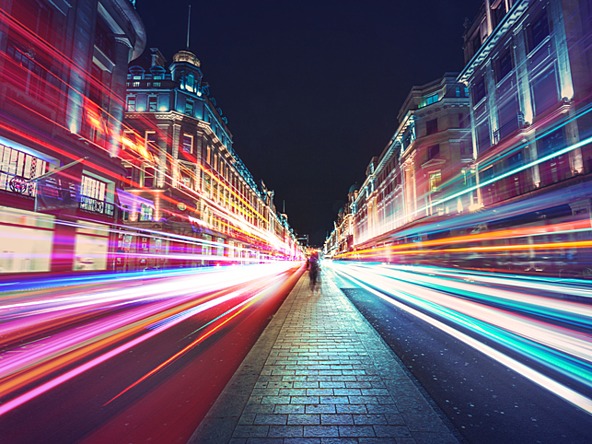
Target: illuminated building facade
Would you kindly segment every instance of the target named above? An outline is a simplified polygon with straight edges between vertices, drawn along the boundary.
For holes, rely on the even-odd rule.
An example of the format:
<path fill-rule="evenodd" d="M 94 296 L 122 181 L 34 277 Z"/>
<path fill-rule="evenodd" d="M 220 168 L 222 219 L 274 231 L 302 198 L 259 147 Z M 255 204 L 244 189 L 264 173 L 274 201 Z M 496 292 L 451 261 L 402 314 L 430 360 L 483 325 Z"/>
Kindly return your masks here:
<path fill-rule="evenodd" d="M 438 106 L 440 94 L 430 95 L 430 89 L 438 90 L 438 83 L 413 89 L 399 116 L 401 126 L 379 159 L 373 159 L 367 170 L 367 177 L 352 205 L 354 242 L 353 252 L 332 247 L 338 258 L 376 260 L 406 264 L 424 264 L 590 278 L 592 274 L 592 256 L 590 247 L 592 187 L 590 181 L 592 169 L 592 49 L 592 2 L 580 0 L 486 0 L 465 34 L 465 67 L 445 91 L 451 91 L 454 84 L 464 91 L 464 110 L 468 109 L 470 124 L 460 123 L 467 113 L 459 113 L 457 122 L 445 100 Z M 388 184 L 391 177 L 394 187 L 381 214 L 381 202 L 390 192 Z M 435 123 L 430 111 L 440 108 L 444 114 Z M 439 137 L 440 121 L 448 122 L 448 129 Z M 390 160 L 396 165 L 393 170 L 382 166 Z M 387 206 L 389 201 L 395 203 L 391 211 Z"/>
<path fill-rule="evenodd" d="M 146 267 L 185 266 L 224 262 L 228 263 L 266 260 L 279 255 L 286 258 L 299 256 L 299 247 L 285 216 L 278 214 L 273 202 L 273 191 L 257 186 L 251 174 L 235 151 L 227 120 L 203 78 L 200 61 L 191 51 L 183 50 L 176 53 L 170 66 L 166 69 L 164 56 L 156 49 L 151 49 L 151 65 L 148 69 L 138 66 L 129 67 L 126 106 L 126 126 L 122 155 L 127 178 L 126 195 L 125 232 L 120 233 L 119 246 L 122 257 L 137 257 L 136 261 L 120 260 L 120 266 L 129 269 Z"/>
<path fill-rule="evenodd" d="M 145 30 L 130 0 L 0 0 L 0 273 L 49 272 L 110 269 L 112 265 L 109 254 L 110 228 L 118 221 L 117 191 L 122 172 L 118 158 L 125 91 L 125 79 L 128 63 L 144 50 Z"/>
<path fill-rule="evenodd" d="M 351 232 L 351 240 L 337 240 L 338 252 L 350 251 L 353 247 L 358 248 L 383 243 L 388 236 L 405 225 L 427 218 L 461 213 L 468 210 L 470 203 L 467 197 L 445 198 L 466 187 L 465 175 L 472 160 L 469 123 L 468 94 L 464 85 L 457 82 L 455 74 L 445 74 L 443 78 L 425 85 L 412 88 L 398 115 L 400 125 L 381 155 L 372 159 L 366 170 L 366 179 L 356 194 L 350 192 L 351 228 L 337 230 L 337 239 Z"/>
<path fill-rule="evenodd" d="M 592 171 L 592 154 L 585 140 L 591 136 L 592 120 L 587 112 L 592 91 L 592 59 L 591 42 L 592 4 L 588 1 L 532 0 L 496 1 L 489 0 L 484 2 L 477 17 L 465 34 L 465 54 L 466 66 L 458 78 L 470 88 L 473 141 L 476 160 L 474 164 L 476 190 L 474 198 L 479 207 L 492 207 L 530 194 L 542 192 L 587 180 L 584 176 Z M 574 213 L 585 211 L 590 214 L 590 201 L 577 200 L 570 209 Z M 569 207 L 563 212 L 570 213 Z"/>

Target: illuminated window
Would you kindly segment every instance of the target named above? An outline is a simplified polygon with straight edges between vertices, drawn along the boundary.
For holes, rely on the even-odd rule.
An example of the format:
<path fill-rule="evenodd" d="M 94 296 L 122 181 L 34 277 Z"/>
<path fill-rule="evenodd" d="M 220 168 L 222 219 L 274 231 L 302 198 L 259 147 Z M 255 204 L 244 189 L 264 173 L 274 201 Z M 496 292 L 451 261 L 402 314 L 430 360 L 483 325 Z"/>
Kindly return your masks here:
<path fill-rule="evenodd" d="M 81 195 L 93 198 L 99 200 L 105 200 L 106 192 L 106 183 L 85 175 L 82 175 L 81 188 Z"/>
<path fill-rule="evenodd" d="M 154 211 L 152 207 L 148 205 L 146 205 L 142 203 L 140 207 L 140 221 L 149 221 L 153 219 L 153 211 Z"/>
<path fill-rule="evenodd" d="M 136 111 L 136 97 L 134 96 L 129 96 L 127 99 L 127 111 L 133 112 Z"/>
<path fill-rule="evenodd" d="M 149 96 L 148 99 L 148 111 L 151 112 L 156 112 L 157 110 L 157 97 L 155 96 Z"/>
<path fill-rule="evenodd" d="M 182 146 L 182 150 L 187 153 L 192 153 L 193 151 L 193 137 L 190 135 L 185 134 L 183 135 Z"/>
<path fill-rule="evenodd" d="M 195 77 L 193 74 L 189 74 L 187 77 L 186 82 L 186 89 L 192 92 L 194 92 L 195 88 Z"/>
<path fill-rule="evenodd" d="M 432 104 L 438 102 L 438 93 L 436 93 L 428 96 L 424 96 L 420 103 L 419 108 L 421 108 Z"/>
<path fill-rule="evenodd" d="M 429 177 L 429 181 L 430 191 L 435 192 L 433 191 L 437 191 L 441 183 L 441 174 L 440 170 L 435 172 L 431 172 Z"/>
<path fill-rule="evenodd" d="M 186 100 L 185 107 L 185 114 L 192 116 L 193 116 L 194 108 L 194 104 L 193 100 Z"/>
<path fill-rule="evenodd" d="M 106 208 L 105 203 L 107 192 L 107 183 L 88 176 L 83 174 L 81 178 L 80 197 L 80 208 L 84 210 L 99 213 L 108 213 L 107 209 L 111 209 L 111 207 Z"/>
<path fill-rule="evenodd" d="M 0 144 L 0 190 L 4 190 L 27 195 L 34 196 L 35 192 L 35 184 L 26 180 L 45 174 L 47 167 L 47 163 L 41 159 L 37 158 L 25 153 Z"/>

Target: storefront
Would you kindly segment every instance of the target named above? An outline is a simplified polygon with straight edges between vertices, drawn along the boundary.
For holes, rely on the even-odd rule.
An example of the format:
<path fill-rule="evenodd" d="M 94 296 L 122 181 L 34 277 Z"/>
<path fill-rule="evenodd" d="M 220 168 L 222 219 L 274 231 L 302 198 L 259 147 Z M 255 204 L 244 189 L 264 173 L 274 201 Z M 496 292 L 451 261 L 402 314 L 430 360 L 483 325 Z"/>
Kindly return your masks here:
<path fill-rule="evenodd" d="M 54 234 L 54 217 L 49 215 L 4 206 L 0 206 L 0 273 L 49 272 L 51 267 L 52 249 Z"/>

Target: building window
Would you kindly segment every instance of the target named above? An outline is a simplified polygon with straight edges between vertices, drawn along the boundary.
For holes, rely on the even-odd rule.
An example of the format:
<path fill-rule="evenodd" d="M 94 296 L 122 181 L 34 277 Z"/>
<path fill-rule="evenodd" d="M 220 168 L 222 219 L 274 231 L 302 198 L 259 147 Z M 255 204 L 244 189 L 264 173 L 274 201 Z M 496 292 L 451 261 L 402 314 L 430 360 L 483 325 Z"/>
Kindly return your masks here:
<path fill-rule="evenodd" d="M 459 143 L 459 152 L 461 159 L 465 159 L 473 157 L 472 156 L 472 148 L 470 143 L 466 140 L 461 140 Z"/>
<path fill-rule="evenodd" d="M 476 135 L 478 152 L 481 153 L 487 149 L 491 146 L 491 140 L 490 133 L 489 124 L 487 120 L 486 120 L 476 126 Z"/>
<path fill-rule="evenodd" d="M 426 135 L 430 135 L 436 133 L 438 130 L 438 124 L 437 119 L 431 119 L 433 120 L 428 120 L 426 123 Z"/>
<path fill-rule="evenodd" d="M 458 127 L 461 128 L 468 128 L 470 123 L 469 115 L 466 113 L 458 113 Z"/>
<path fill-rule="evenodd" d="M 129 96 L 127 99 L 127 111 L 134 112 L 136 111 L 136 97 L 134 96 Z"/>
<path fill-rule="evenodd" d="M 107 183 L 88 176 L 83 174 L 81 178 L 80 197 L 80 208 L 84 210 L 99 213 L 107 213 L 111 214 L 110 211 L 106 211 L 105 203 L 107 191 Z M 112 211 L 111 207 L 108 208 Z"/>
<path fill-rule="evenodd" d="M 149 96 L 148 99 L 148 111 L 151 112 L 156 112 L 157 110 L 157 97 L 155 96 Z"/>
<path fill-rule="evenodd" d="M 188 153 L 192 153 L 193 151 L 193 137 L 189 135 L 185 134 L 183 135 L 182 144 L 182 148 L 183 152 Z"/>
<path fill-rule="evenodd" d="M 144 167 L 143 176 L 143 186 L 147 188 L 153 188 L 155 184 L 155 171 L 154 167 L 150 166 L 146 166 Z"/>
<path fill-rule="evenodd" d="M 506 47 L 503 51 L 500 56 L 495 63 L 495 72 L 496 82 L 501 81 L 513 68 L 513 64 L 511 52 L 511 47 Z"/>
<path fill-rule="evenodd" d="M 114 60 L 115 38 L 114 34 L 109 27 L 104 19 L 100 16 L 98 16 L 95 31 L 95 46 L 101 50 L 109 59 Z"/>
<path fill-rule="evenodd" d="M 82 175 L 81 186 L 81 195 L 104 201 L 106 194 L 106 183 L 85 175 Z"/>
<path fill-rule="evenodd" d="M 565 148 L 566 144 L 564 135 L 562 127 L 556 130 L 538 140 L 537 145 L 537 153 L 539 158 L 540 158 L 553 153 L 561 149 Z"/>
<path fill-rule="evenodd" d="M 185 107 L 185 114 L 192 116 L 193 116 L 194 108 L 194 104 L 193 100 L 186 100 Z"/>
<path fill-rule="evenodd" d="M 541 14 L 536 18 L 528 28 L 527 35 L 528 48 L 528 52 L 530 52 L 534 49 L 548 36 L 550 31 L 548 21 L 546 10 L 543 10 Z"/>
<path fill-rule="evenodd" d="M 140 207 L 140 221 L 151 221 L 153 218 L 153 208 L 150 206 L 142 203 Z"/>
<path fill-rule="evenodd" d="M 29 180 L 47 173 L 47 162 L 35 157 L 7 146 L 0 144 L 0 190 L 8 191 L 33 197 L 36 189 L 34 183 Z"/>
<path fill-rule="evenodd" d="M 150 147 L 152 147 L 152 151 L 158 149 L 156 132 L 154 131 L 146 131 L 145 134 L 145 146 L 148 152 L 151 152 Z"/>
<path fill-rule="evenodd" d="M 133 180 L 133 167 L 131 166 L 126 166 L 124 167 L 126 174 L 125 172 L 125 177 L 129 182 L 125 185 L 130 185 Z"/>
<path fill-rule="evenodd" d="M 473 103 L 476 104 L 482 100 L 485 97 L 486 93 L 485 81 L 484 76 L 480 76 L 475 82 L 472 88 Z"/>
<path fill-rule="evenodd" d="M 438 93 L 435 93 L 428 96 L 424 96 L 421 101 L 418 107 L 419 108 L 421 108 L 432 104 L 438 102 Z"/>
<path fill-rule="evenodd" d="M 428 147 L 428 160 L 433 159 L 439 156 L 440 152 L 440 148 L 439 144 L 437 144 Z"/>
<path fill-rule="evenodd" d="M 554 68 L 554 66 L 532 80 L 532 91 L 534 98 L 535 110 L 535 114 L 539 116 L 558 102 L 559 98 L 556 73 Z"/>
<path fill-rule="evenodd" d="M 518 107 L 517 96 L 513 95 L 511 98 L 498 108 L 498 118 L 500 127 L 499 131 L 500 141 L 506 137 L 511 134 L 518 129 Z"/>
<path fill-rule="evenodd" d="M 429 183 L 430 191 L 433 192 L 437 191 L 441 183 L 441 171 L 437 171 L 435 172 L 431 172 L 429 176 Z"/>

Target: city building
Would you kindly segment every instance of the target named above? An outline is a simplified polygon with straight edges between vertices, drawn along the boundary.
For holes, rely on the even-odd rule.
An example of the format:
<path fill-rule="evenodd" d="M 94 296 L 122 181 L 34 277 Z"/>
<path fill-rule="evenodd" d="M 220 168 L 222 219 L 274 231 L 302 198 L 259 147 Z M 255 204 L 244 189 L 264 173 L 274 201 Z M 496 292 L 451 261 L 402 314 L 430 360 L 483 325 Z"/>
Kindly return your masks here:
<path fill-rule="evenodd" d="M 348 194 L 350 213 L 344 213 L 343 221 L 348 228 L 342 228 L 341 220 L 336 224 L 338 253 L 396 242 L 397 231 L 403 227 L 427 218 L 443 217 L 468 211 L 471 204 L 468 195 L 461 192 L 467 185 L 468 168 L 473 159 L 472 154 L 469 123 L 468 91 L 464 85 L 457 82 L 455 73 L 447 73 L 440 79 L 425 85 L 413 87 L 398 113 L 399 127 L 379 157 L 373 157 L 366 170 L 366 178 L 357 192 Z M 343 236 L 352 236 L 346 240 Z"/>
<path fill-rule="evenodd" d="M 118 267 L 125 269 L 141 269 L 145 267 L 157 267 L 201 265 L 216 263 L 240 263 L 280 258 L 294 258 L 300 255 L 300 248 L 285 216 L 278 213 L 273 202 L 274 192 L 258 185 L 234 149 L 228 121 L 204 80 L 199 59 L 190 50 L 181 50 L 174 55 L 172 63 L 167 67 L 163 56 L 158 49 L 152 47 L 150 65 L 146 68 L 136 65 L 130 67 L 127 82 L 125 129 L 121 156 L 126 173 L 124 226 L 118 236 Z"/>
<path fill-rule="evenodd" d="M 121 126 L 128 63 L 141 54 L 145 45 L 145 29 L 130 0 L 0 0 L 0 273 L 59 272 L 112 269 L 114 259 L 110 256 L 111 228 L 118 220 L 118 189 L 123 172 L 118 157 L 121 144 Z"/>
<path fill-rule="evenodd" d="M 592 169 L 592 153 L 589 149 L 592 125 L 589 109 L 592 90 L 592 79 L 589 74 L 592 68 L 592 5 L 589 1 L 563 0 L 531 0 L 497 1 L 486 0 L 465 35 L 465 66 L 458 79 L 469 87 L 471 94 L 471 115 L 475 161 L 472 167 L 474 173 L 474 199 L 478 206 L 488 208 L 558 188 L 566 188 L 586 180 Z M 567 215 L 585 212 L 590 215 L 590 198 L 582 194 L 575 193 L 569 205 L 557 210 Z"/>

